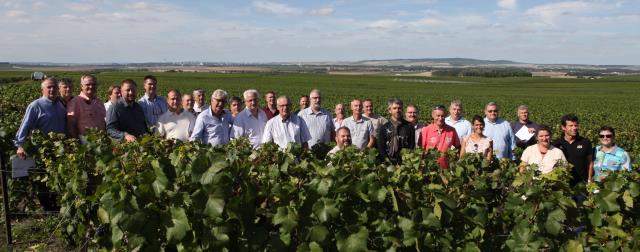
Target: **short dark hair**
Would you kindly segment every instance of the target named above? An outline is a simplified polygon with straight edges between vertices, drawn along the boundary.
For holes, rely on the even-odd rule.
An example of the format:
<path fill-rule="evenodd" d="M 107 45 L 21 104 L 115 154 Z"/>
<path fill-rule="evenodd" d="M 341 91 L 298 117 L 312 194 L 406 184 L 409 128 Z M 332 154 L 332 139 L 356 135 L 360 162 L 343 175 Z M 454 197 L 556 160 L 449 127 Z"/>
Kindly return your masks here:
<path fill-rule="evenodd" d="M 337 129 L 336 128 L 336 133 L 340 132 L 342 130 L 346 130 L 350 135 L 351 133 L 349 128 L 345 126 L 342 126 L 340 127 Z"/>
<path fill-rule="evenodd" d="M 575 114 L 571 113 L 569 114 L 567 114 L 561 117 L 561 124 L 562 126 L 566 126 L 566 122 L 569 121 L 579 123 L 579 119 L 578 118 Z"/>
<path fill-rule="evenodd" d="M 602 131 L 610 131 L 615 138 L 615 131 L 612 127 L 608 126 L 603 126 L 599 128 L 598 133 Z"/>
<path fill-rule="evenodd" d="M 131 79 L 126 79 L 121 81 L 120 86 L 121 88 L 124 84 L 128 84 L 133 86 L 137 88 L 137 85 L 135 81 Z"/>
<path fill-rule="evenodd" d="M 552 133 L 551 128 L 547 125 L 540 125 L 536 133 L 536 137 L 539 133 L 539 132 L 543 131 L 547 131 L 551 137 Z"/>
<path fill-rule="evenodd" d="M 300 98 L 307 98 L 308 100 L 309 96 L 307 95 L 302 95 L 298 98 L 302 99 Z"/>
<path fill-rule="evenodd" d="M 233 96 L 232 98 L 231 96 L 230 103 L 235 102 L 242 103 L 242 99 L 237 96 Z"/>
<path fill-rule="evenodd" d="M 275 96 L 276 95 L 274 91 L 270 90 L 266 92 L 265 95 L 266 97 L 267 94 L 271 94 Z"/>
<path fill-rule="evenodd" d="M 73 87 L 73 81 L 71 79 L 67 78 L 64 78 L 60 79 L 57 83 L 58 86 L 63 85 L 64 85 L 68 86 Z"/>
<path fill-rule="evenodd" d="M 473 124 L 477 121 L 482 123 L 482 125 L 485 125 L 484 118 L 482 116 L 478 115 L 474 115 L 472 118 L 471 123 Z"/>
<path fill-rule="evenodd" d="M 119 88 L 121 87 L 117 85 L 112 85 L 108 88 L 107 93 L 109 96 L 112 95 L 114 89 Z"/>
<path fill-rule="evenodd" d="M 147 81 L 146 80 L 150 79 L 157 83 L 157 78 L 155 76 L 151 75 L 146 75 L 143 79 L 143 81 Z"/>
<path fill-rule="evenodd" d="M 181 94 L 179 90 L 175 89 L 170 89 L 167 93 L 167 95 L 173 92 L 177 94 L 177 96 L 181 97 Z"/>

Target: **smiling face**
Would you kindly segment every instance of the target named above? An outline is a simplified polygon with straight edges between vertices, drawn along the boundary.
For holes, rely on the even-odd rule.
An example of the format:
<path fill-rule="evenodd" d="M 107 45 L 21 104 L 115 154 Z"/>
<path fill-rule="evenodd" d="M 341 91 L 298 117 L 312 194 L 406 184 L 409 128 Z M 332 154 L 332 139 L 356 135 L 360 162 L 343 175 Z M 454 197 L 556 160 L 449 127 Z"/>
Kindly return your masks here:
<path fill-rule="evenodd" d="M 363 104 L 364 114 L 368 116 L 372 115 L 373 113 L 373 105 L 371 101 L 364 101 Z"/>
<path fill-rule="evenodd" d="M 353 117 L 357 117 L 361 116 L 362 112 L 362 102 L 359 100 L 354 100 L 351 102 L 351 106 L 352 114 L 355 116 Z"/>
<path fill-rule="evenodd" d="M 444 125 L 445 121 L 446 114 L 444 110 L 437 109 L 432 111 L 432 115 L 433 123 L 439 127 L 441 127 Z"/>
<path fill-rule="evenodd" d="M 344 117 L 344 108 L 343 104 L 337 104 L 335 108 L 334 112 L 336 115 L 336 117 Z"/>
<path fill-rule="evenodd" d="M 478 134 L 482 134 L 485 126 L 484 123 L 484 121 L 474 120 L 473 125 L 473 132 Z"/>
<path fill-rule="evenodd" d="M 167 103 L 170 111 L 175 111 L 179 110 L 180 106 L 180 95 L 176 92 L 169 92 L 167 96 Z"/>
<path fill-rule="evenodd" d="M 194 104 L 194 100 L 192 95 L 188 94 L 184 94 L 182 97 L 181 104 L 182 104 L 182 108 L 189 111 L 193 109 Z"/>
<path fill-rule="evenodd" d="M 122 95 L 127 103 L 131 104 L 131 103 L 135 102 L 136 98 L 136 86 L 133 85 L 129 83 L 123 83 L 121 87 L 121 91 Z"/>
<path fill-rule="evenodd" d="M 397 103 L 394 103 L 389 106 L 388 111 L 391 117 L 392 118 L 397 121 L 400 121 L 402 117 L 402 109 L 403 111 L 402 105 L 401 105 Z"/>
<path fill-rule="evenodd" d="M 220 115 L 224 112 L 224 107 L 226 103 L 227 102 L 225 98 L 216 98 L 212 97 L 211 100 L 211 106 L 212 114 L 219 116 Z"/>
<path fill-rule="evenodd" d="M 302 110 L 308 108 L 310 104 L 309 98 L 307 96 L 303 96 L 301 97 L 300 98 L 299 102 L 300 110 Z"/>
<path fill-rule="evenodd" d="M 289 117 L 291 110 L 291 103 L 288 98 L 285 97 L 281 97 L 277 99 L 277 109 L 281 118 L 285 119 Z"/>
<path fill-rule="evenodd" d="M 608 130 L 601 130 L 599 133 L 599 140 L 600 144 L 606 147 L 610 147 L 614 145 L 614 133 Z"/>
<path fill-rule="evenodd" d="M 251 110 L 251 111 L 255 111 L 258 109 L 258 105 L 259 101 L 257 95 L 254 93 L 248 93 L 245 97 L 244 103 L 245 101 L 245 106 Z"/>
<path fill-rule="evenodd" d="M 456 120 L 460 119 L 463 110 L 462 110 L 461 106 L 457 105 L 451 105 L 449 108 L 449 112 L 453 120 Z"/>
<path fill-rule="evenodd" d="M 98 86 L 96 79 L 91 77 L 86 77 L 81 80 L 81 92 L 85 94 L 87 97 L 91 98 L 95 98 L 97 93 L 97 84 Z"/>
<path fill-rule="evenodd" d="M 549 131 L 547 130 L 539 130 L 537 133 L 537 140 L 539 145 L 543 146 L 548 148 L 550 145 L 551 135 Z"/>
<path fill-rule="evenodd" d="M 155 97 L 156 93 L 157 86 L 157 82 L 154 80 L 149 78 L 144 81 L 144 85 L 145 93 L 150 97 Z"/>
<path fill-rule="evenodd" d="M 412 106 L 408 106 L 405 112 L 405 121 L 406 119 L 409 123 L 413 124 L 417 123 L 418 119 L 418 111 L 416 107 Z"/>
<path fill-rule="evenodd" d="M 61 98 L 66 98 L 71 96 L 73 92 L 73 88 L 71 85 L 67 85 L 67 84 L 62 83 L 58 86 L 60 87 L 56 87 L 56 91 L 57 89 Z"/>
<path fill-rule="evenodd" d="M 344 146 L 352 144 L 351 137 L 349 130 L 345 128 L 342 128 L 336 132 L 336 143 L 340 146 Z"/>
<path fill-rule="evenodd" d="M 41 87 L 42 95 L 46 97 L 51 100 L 54 100 L 58 95 L 58 87 L 56 82 L 55 84 L 55 81 L 48 79 L 50 80 L 46 80 L 41 83 Z"/>
<path fill-rule="evenodd" d="M 499 111 L 497 106 L 495 105 L 487 105 L 485 109 L 485 114 L 488 120 L 492 122 L 494 122 L 497 120 Z"/>

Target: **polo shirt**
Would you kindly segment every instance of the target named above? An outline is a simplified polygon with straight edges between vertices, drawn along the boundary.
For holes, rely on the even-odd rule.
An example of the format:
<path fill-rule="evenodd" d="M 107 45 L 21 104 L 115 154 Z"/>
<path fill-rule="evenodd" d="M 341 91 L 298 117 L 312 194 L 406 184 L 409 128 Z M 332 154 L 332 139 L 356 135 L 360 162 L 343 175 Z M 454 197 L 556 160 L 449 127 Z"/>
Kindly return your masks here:
<path fill-rule="evenodd" d="M 159 96 L 153 97 L 155 98 L 150 98 L 146 93 L 138 102 L 142 108 L 148 125 L 153 126 L 157 125 L 158 118 L 168 110 L 168 106 L 166 101 L 163 97 Z"/>
<path fill-rule="evenodd" d="M 453 147 L 459 150 L 460 146 L 460 142 L 456 130 L 452 127 L 444 124 L 439 132 L 438 126 L 434 124 L 431 124 L 421 129 L 421 141 L 420 146 L 425 150 L 433 149 L 434 148 L 443 153 L 437 160 L 438 165 L 443 169 L 449 169 L 448 159 L 444 153 Z"/>
<path fill-rule="evenodd" d="M 370 137 L 374 135 L 374 131 L 373 126 L 371 122 L 368 118 L 362 117 L 356 121 L 352 116 L 343 120 L 342 125 L 345 127 L 349 128 L 351 136 L 352 144 L 356 147 L 360 149 L 366 148 L 369 142 Z"/>
<path fill-rule="evenodd" d="M 266 124 L 262 139 L 262 144 L 273 142 L 277 144 L 282 150 L 286 149 L 289 143 L 307 143 L 311 138 L 308 128 L 304 120 L 292 113 L 288 118 L 284 119 L 280 116 L 276 116 L 269 120 Z"/>
<path fill-rule="evenodd" d="M 552 146 L 551 145 L 544 156 L 543 156 L 539 149 L 539 146 L 536 144 L 528 147 L 524 150 L 521 157 L 521 161 L 526 162 L 528 165 L 535 164 L 538 166 L 538 170 L 543 174 L 551 172 L 559 160 L 566 161 L 565 157 L 561 150 Z"/>
<path fill-rule="evenodd" d="M 331 141 L 331 135 L 335 130 L 332 118 L 332 114 L 324 108 L 320 108 L 316 113 L 309 107 L 299 112 L 298 116 L 304 120 L 311 136 L 311 138 L 308 143 L 309 147 L 310 147 L 318 143 L 327 143 Z"/>
<path fill-rule="evenodd" d="M 273 118 L 274 116 L 279 115 L 279 111 L 277 109 L 275 112 L 271 112 L 271 110 L 266 106 L 261 109 L 265 112 L 266 116 L 267 114 L 267 119 L 269 120 Z M 293 113 L 291 114 L 295 114 L 297 113 Z"/>
<path fill-rule="evenodd" d="M 194 129 L 190 137 L 190 141 L 199 141 L 205 144 L 209 144 L 213 146 L 228 144 L 233 136 L 232 126 L 233 120 L 229 111 L 223 110 L 222 116 L 219 118 L 213 115 L 210 108 L 199 114 L 196 120 Z"/>
<path fill-rule="evenodd" d="M 45 96 L 43 96 L 30 103 L 27 107 L 26 111 L 19 129 L 18 130 L 14 142 L 16 147 L 22 146 L 33 129 L 39 129 L 43 134 L 54 133 L 66 133 L 66 109 L 58 99 L 52 100 Z"/>
<path fill-rule="evenodd" d="M 470 122 L 462 117 L 460 117 L 458 121 L 453 121 L 450 116 L 449 116 L 445 118 L 445 124 L 446 124 L 452 127 L 456 130 L 459 139 L 463 139 L 466 136 L 470 135 L 472 132 L 472 126 Z"/>
<path fill-rule="evenodd" d="M 552 145 L 560 149 L 561 149 L 567 160 L 567 161 L 573 165 L 572 174 L 573 178 L 570 184 L 574 185 L 578 182 L 588 182 L 588 169 L 589 163 L 593 160 L 588 157 L 593 154 L 593 150 L 591 142 L 585 138 L 578 135 L 575 140 L 571 143 L 568 142 L 562 137 L 552 142 Z"/>
<path fill-rule="evenodd" d="M 523 124 L 519 121 L 515 121 L 510 124 L 513 132 L 514 132 L 514 134 L 518 132 L 522 127 L 533 128 L 537 131 L 538 131 L 540 127 L 541 126 L 536 123 L 529 121 L 525 124 Z M 526 148 L 529 146 L 537 143 L 536 136 L 534 135 L 528 140 L 523 140 L 519 138 L 516 135 L 516 146 L 522 148 Z"/>
<path fill-rule="evenodd" d="M 77 135 L 84 135 L 87 128 L 95 128 L 104 130 L 106 126 L 104 119 L 106 116 L 106 111 L 103 103 L 98 98 L 92 99 L 81 93 L 81 94 L 71 99 L 67 105 L 67 116 L 75 119 L 77 125 L 71 126 L 76 128 Z"/>
<path fill-rule="evenodd" d="M 156 132 L 161 135 L 168 139 L 175 139 L 183 141 L 188 141 L 190 136 L 194 129 L 195 125 L 196 118 L 191 112 L 184 110 L 179 114 L 176 113 L 169 110 L 159 117 L 157 125 Z"/>
<path fill-rule="evenodd" d="M 515 136 L 508 122 L 501 118 L 497 118 L 495 122 L 491 122 L 485 117 L 484 121 L 485 123 L 485 128 L 483 134 L 493 140 L 493 145 L 494 155 L 499 159 L 506 158 L 513 159 L 512 151 L 515 147 Z"/>
<path fill-rule="evenodd" d="M 262 109 L 258 109 L 258 116 L 254 117 L 249 109 L 245 108 L 244 110 L 240 112 L 234 120 L 233 127 L 234 134 L 234 138 L 239 138 L 244 137 L 248 138 L 254 149 L 259 147 L 261 144 L 262 137 L 266 124 L 268 120 L 266 114 Z"/>
<path fill-rule="evenodd" d="M 628 153 L 618 146 L 614 146 L 610 152 L 606 152 L 602 150 L 602 146 L 598 145 L 595 149 L 594 166 L 594 180 L 599 179 L 604 176 L 604 172 L 609 171 L 616 171 L 623 170 L 631 171 L 630 157 L 629 157 Z"/>
<path fill-rule="evenodd" d="M 106 126 L 107 132 L 112 138 L 119 139 L 123 139 L 125 132 L 134 136 L 138 137 L 147 132 L 148 128 L 144 115 L 144 113 L 141 107 L 138 103 L 134 102 L 132 104 L 128 104 L 124 99 L 120 99 L 109 111 L 107 115 Z"/>
<path fill-rule="evenodd" d="M 372 114 L 372 116 L 368 117 L 369 116 L 361 115 L 364 117 L 370 119 L 373 126 L 374 131 L 377 134 L 378 129 L 383 125 L 390 121 L 389 120 L 377 114 Z"/>

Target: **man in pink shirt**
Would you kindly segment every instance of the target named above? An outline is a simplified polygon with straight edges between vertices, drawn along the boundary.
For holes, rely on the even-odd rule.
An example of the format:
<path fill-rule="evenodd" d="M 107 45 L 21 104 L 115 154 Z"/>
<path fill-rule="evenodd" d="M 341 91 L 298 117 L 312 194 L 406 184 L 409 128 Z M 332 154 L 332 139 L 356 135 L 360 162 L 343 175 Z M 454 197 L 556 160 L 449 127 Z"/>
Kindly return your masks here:
<path fill-rule="evenodd" d="M 458 150 L 460 149 L 460 142 L 456 130 L 452 127 L 445 124 L 446 110 L 445 106 L 438 105 L 432 109 L 432 123 L 422 129 L 420 139 L 420 145 L 426 152 L 429 150 L 434 148 L 438 150 L 441 154 L 437 161 L 438 165 L 443 169 L 448 169 L 449 167 L 448 159 L 446 155 L 446 152 L 453 147 Z"/>
<path fill-rule="evenodd" d="M 96 77 L 92 75 L 83 75 L 81 78 L 81 94 L 70 100 L 67 106 L 67 128 L 70 137 L 76 138 L 80 135 L 84 135 L 87 128 L 95 128 L 103 130 L 105 129 L 105 123 L 106 111 L 104 105 L 97 96 L 97 85 L 98 85 Z"/>

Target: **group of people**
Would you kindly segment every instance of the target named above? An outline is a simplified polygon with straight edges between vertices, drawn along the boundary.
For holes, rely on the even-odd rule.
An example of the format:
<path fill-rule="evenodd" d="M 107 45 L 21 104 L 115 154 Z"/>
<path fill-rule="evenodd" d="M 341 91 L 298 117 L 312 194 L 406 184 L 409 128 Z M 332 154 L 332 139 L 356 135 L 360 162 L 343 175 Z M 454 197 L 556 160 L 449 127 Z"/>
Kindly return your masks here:
<path fill-rule="evenodd" d="M 335 141 L 336 145 L 328 154 L 333 154 L 350 146 L 360 149 L 377 148 L 381 162 L 402 163 L 400 150 L 419 148 L 428 151 L 435 148 L 440 154 L 436 161 L 443 170 L 449 167 L 448 151 L 453 150 L 460 156 L 475 152 L 487 159 L 516 159 L 513 152 L 516 147 L 525 149 L 520 158 L 520 166 L 523 170 L 535 164 L 541 173 L 551 172 L 559 161 L 567 161 L 573 165 L 573 182 L 586 182 L 603 177 L 607 171 L 630 170 L 630 157 L 623 149 L 615 145 L 615 130 L 606 126 L 599 129 L 600 145 L 593 148 L 589 140 L 579 136 L 579 119 L 570 113 L 561 118 L 563 135 L 552 142 L 552 132 L 548 126 L 536 124 L 529 119 L 529 108 L 524 105 L 517 108 L 518 120 L 510 123 L 499 117 L 499 106 L 494 102 L 487 103 L 484 109 L 485 116 L 474 115 L 469 121 L 463 117 L 463 103 L 454 100 L 447 107 L 440 105 L 431 108 L 431 122 L 427 124 L 419 122 L 419 108 L 413 104 L 405 106 L 400 99 L 394 98 L 387 102 L 388 119 L 375 113 L 372 99 L 353 99 L 350 103 L 351 115 L 347 117 L 344 104 L 336 104 L 334 114 L 322 107 L 322 93 L 316 89 L 299 98 L 299 110 L 293 112 L 290 97 L 277 95 L 271 90 L 264 94 L 265 106 L 260 108 L 260 95 L 256 89 L 245 90 L 241 97 L 230 97 L 226 91 L 218 89 L 212 93 L 208 105 L 202 88 L 183 95 L 176 89 L 169 90 L 165 98 L 157 94 L 158 79 L 150 75 L 143 78 L 144 95 L 137 101 L 138 87 L 134 80 L 128 79 L 108 88 L 108 101 L 104 104 L 97 96 L 97 78 L 91 74 L 80 77 L 80 93 L 73 97 L 73 83 L 70 79 L 57 80 L 50 77 L 41 83 L 42 97 L 29 104 L 15 140 L 17 156 L 25 157 L 26 153 L 22 146 L 33 129 L 38 129 L 44 133 L 55 132 L 74 138 L 84 135 L 89 128 L 104 130 L 114 139 L 130 142 L 145 134 L 153 133 L 181 141 L 197 141 L 215 146 L 227 144 L 233 138 L 247 138 L 255 149 L 266 143 L 275 143 L 283 150 L 291 143 L 298 143 L 307 149 L 317 144 Z"/>

